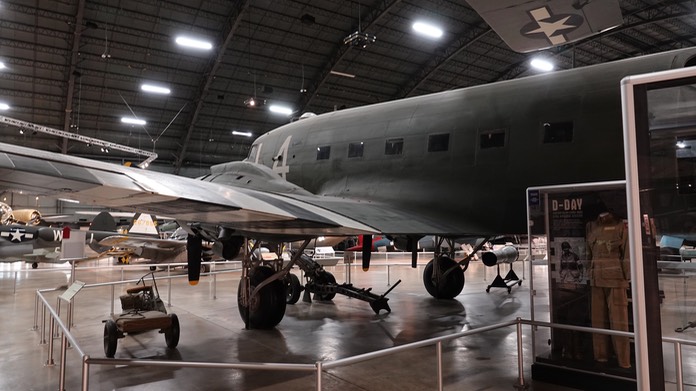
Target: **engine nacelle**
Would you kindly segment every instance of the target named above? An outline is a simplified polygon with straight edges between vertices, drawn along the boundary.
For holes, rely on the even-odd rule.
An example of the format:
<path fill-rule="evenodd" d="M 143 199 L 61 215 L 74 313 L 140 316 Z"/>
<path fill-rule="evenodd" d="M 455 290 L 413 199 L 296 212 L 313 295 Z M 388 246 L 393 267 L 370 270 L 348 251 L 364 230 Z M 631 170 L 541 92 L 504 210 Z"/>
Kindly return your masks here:
<path fill-rule="evenodd" d="M 12 212 L 13 216 L 14 222 L 21 224 L 30 225 L 38 225 L 41 221 L 41 215 L 39 211 L 34 209 L 16 209 Z"/>
<path fill-rule="evenodd" d="M 517 249 L 513 246 L 507 246 L 496 250 L 485 252 L 482 255 L 482 261 L 485 265 L 491 267 L 503 263 L 511 263 L 517 261 L 519 257 L 519 253 Z"/>

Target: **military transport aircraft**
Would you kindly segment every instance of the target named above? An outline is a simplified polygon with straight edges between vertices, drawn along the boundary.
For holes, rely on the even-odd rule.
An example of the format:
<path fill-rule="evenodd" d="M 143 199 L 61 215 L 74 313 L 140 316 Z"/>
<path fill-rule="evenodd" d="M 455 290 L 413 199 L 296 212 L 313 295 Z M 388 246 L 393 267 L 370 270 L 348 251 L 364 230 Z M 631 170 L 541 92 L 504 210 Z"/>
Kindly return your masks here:
<path fill-rule="evenodd" d="M 365 235 L 363 269 L 368 269 L 372 234 L 390 235 L 402 249 L 428 233 L 445 239 L 526 233 L 526 189 L 531 186 L 623 179 L 624 173 L 620 81 L 624 76 L 696 65 L 696 47 L 608 63 L 337 111 L 301 119 L 268 132 L 255 141 L 246 160 L 216 165 L 206 177 L 191 179 L 0 143 L 0 187 L 54 195 L 118 209 L 137 210 L 174 217 L 189 232 L 187 247 L 190 265 L 199 264 L 202 239 L 217 241 L 226 260 L 237 254 L 245 238 L 279 242 L 323 236 Z M 239 310 L 247 325 L 258 328 L 273 328 L 284 316 L 286 291 L 283 281 L 293 264 L 303 262 L 301 248 L 288 264 L 264 265 L 250 257 L 245 257 L 238 298 Z M 466 258 L 458 262 L 440 253 L 427 264 L 423 277 L 425 288 L 436 298 L 453 298 L 463 289 Z M 327 297 L 333 297 L 332 277 L 320 271 L 311 283 Z M 197 282 L 199 268 L 189 266 L 189 281 Z"/>

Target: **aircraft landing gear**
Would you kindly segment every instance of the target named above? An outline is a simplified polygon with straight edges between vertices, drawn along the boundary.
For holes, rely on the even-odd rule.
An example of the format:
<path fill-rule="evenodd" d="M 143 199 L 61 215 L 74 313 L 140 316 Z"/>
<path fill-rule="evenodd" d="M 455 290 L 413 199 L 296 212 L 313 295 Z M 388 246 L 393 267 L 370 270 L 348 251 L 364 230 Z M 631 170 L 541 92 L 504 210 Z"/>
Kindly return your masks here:
<path fill-rule="evenodd" d="M 425 288 L 430 295 L 438 299 L 451 299 L 457 296 L 462 291 L 465 281 L 464 273 L 454 260 L 446 256 L 440 256 L 431 260 L 426 266 L 423 275 L 423 280 Z"/>
<path fill-rule="evenodd" d="M 304 288 L 302 287 L 298 277 L 295 274 L 289 273 L 284 280 L 286 287 L 286 304 L 295 304 L 299 300 L 301 292 Z"/>
<path fill-rule="evenodd" d="M 451 299 L 457 296 L 462 291 L 465 281 L 464 273 L 467 269 L 470 261 L 476 252 L 478 252 L 490 238 L 486 238 L 482 241 L 462 260 L 457 263 L 454 259 L 454 243 L 453 239 L 440 237 L 437 243 L 435 256 L 426 266 L 423 275 L 423 279 L 424 285 L 428 293 L 435 298 L 440 299 Z M 444 241 L 447 241 L 449 249 L 448 255 L 444 255 L 439 252 Z"/>
<path fill-rule="evenodd" d="M 249 328 L 260 329 L 269 329 L 275 327 L 282 319 L 284 315 L 286 306 L 286 293 L 285 286 L 281 280 L 277 279 L 271 281 L 264 285 L 262 284 L 274 274 L 274 270 L 268 266 L 259 266 L 250 271 L 249 282 L 249 291 L 254 292 L 260 285 L 260 288 L 256 294 L 252 294 L 249 300 L 244 300 L 244 279 L 240 284 L 238 290 L 238 306 L 239 312 L 243 319 L 246 319 Z"/>
<path fill-rule="evenodd" d="M 32 269 L 36 269 L 38 268 L 38 264 L 37 262 L 33 262 L 31 265 Z"/>

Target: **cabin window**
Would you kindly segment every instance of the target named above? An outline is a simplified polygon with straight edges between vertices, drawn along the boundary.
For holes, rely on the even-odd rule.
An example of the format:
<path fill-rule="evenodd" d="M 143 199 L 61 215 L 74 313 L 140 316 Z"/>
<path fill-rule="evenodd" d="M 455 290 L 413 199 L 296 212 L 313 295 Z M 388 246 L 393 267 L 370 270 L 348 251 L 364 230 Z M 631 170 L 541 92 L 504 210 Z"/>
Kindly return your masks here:
<path fill-rule="evenodd" d="M 401 155 L 403 151 L 403 138 L 395 138 L 393 139 L 387 139 L 386 143 L 385 144 L 385 154 L 388 155 Z"/>
<path fill-rule="evenodd" d="M 354 158 L 363 157 L 364 146 L 364 142 L 358 142 L 354 143 L 350 143 L 348 147 L 348 158 Z"/>
<path fill-rule="evenodd" d="M 439 134 L 435 135 L 430 135 L 428 141 L 428 152 L 439 152 L 448 151 L 449 143 L 449 134 Z"/>
<path fill-rule="evenodd" d="M 324 160 L 329 159 L 330 155 L 330 146 L 321 146 L 317 148 L 317 160 Z"/>
<path fill-rule="evenodd" d="M 543 143 L 565 143 L 572 142 L 573 136 L 573 121 L 567 122 L 548 122 L 543 124 L 544 132 L 544 136 Z"/>
<path fill-rule="evenodd" d="M 480 148 L 483 149 L 505 147 L 505 133 L 503 129 L 499 131 L 493 131 L 480 134 Z"/>

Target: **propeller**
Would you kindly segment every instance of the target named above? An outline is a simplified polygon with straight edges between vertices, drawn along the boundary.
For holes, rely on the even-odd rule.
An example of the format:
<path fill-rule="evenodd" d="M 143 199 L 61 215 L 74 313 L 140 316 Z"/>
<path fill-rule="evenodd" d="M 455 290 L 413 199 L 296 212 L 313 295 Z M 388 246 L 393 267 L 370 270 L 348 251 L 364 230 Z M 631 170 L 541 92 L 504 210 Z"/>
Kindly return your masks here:
<path fill-rule="evenodd" d="M 367 271 L 369 268 L 372 250 L 372 235 L 362 235 L 362 265 L 363 271 Z"/>
<path fill-rule="evenodd" d="M 197 235 L 193 235 L 189 234 L 187 237 L 187 251 L 188 273 L 189 284 L 193 286 L 198 284 L 200 277 L 202 246 L 202 238 Z"/>

